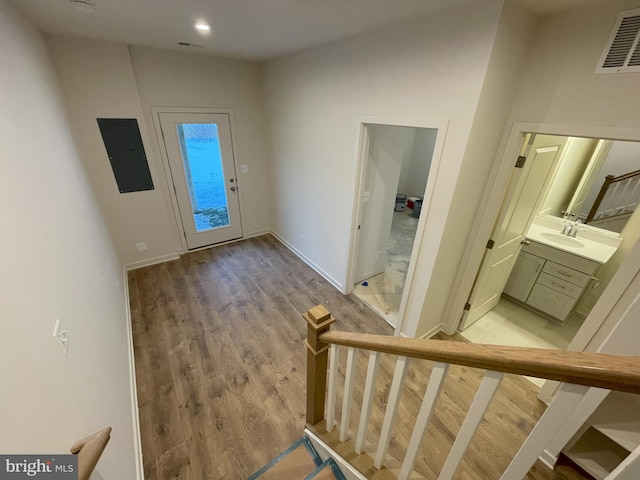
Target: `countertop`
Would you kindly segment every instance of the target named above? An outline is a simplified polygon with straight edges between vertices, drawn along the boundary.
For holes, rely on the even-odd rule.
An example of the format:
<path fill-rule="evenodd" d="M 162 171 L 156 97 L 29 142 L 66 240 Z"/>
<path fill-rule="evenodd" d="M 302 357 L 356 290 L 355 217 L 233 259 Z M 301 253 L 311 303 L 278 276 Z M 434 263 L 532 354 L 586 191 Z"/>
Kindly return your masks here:
<path fill-rule="evenodd" d="M 543 233 L 551 233 L 560 234 L 560 228 L 553 228 L 546 226 L 533 223 L 530 227 L 526 235 L 527 239 L 597 262 L 603 264 L 607 262 L 615 252 L 621 240 L 616 238 L 615 241 L 605 238 L 600 242 L 580 235 L 585 232 L 578 231 L 576 239 L 583 245 L 567 245 L 555 242 L 553 239 L 543 235 Z"/>

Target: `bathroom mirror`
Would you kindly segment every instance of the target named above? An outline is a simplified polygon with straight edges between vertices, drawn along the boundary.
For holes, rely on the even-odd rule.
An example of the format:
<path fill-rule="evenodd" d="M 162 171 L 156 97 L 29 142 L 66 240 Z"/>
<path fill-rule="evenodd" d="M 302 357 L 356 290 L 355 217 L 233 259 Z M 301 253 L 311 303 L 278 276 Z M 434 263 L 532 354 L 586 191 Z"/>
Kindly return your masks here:
<path fill-rule="evenodd" d="M 589 138 L 565 137 L 566 143 L 540 211 L 540 215 L 548 215 L 580 221 L 589 226 L 618 233 L 622 231 L 628 219 L 640 202 L 640 143 Z"/>

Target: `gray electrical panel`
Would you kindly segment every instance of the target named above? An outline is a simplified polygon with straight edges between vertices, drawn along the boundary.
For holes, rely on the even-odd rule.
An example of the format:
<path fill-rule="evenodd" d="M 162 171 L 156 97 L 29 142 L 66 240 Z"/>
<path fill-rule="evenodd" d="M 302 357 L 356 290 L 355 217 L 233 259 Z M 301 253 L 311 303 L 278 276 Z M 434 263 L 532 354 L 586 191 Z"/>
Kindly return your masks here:
<path fill-rule="evenodd" d="M 120 193 L 136 192 L 154 189 L 153 183 L 139 129 L 137 119 L 98 118 L 97 121 Z"/>

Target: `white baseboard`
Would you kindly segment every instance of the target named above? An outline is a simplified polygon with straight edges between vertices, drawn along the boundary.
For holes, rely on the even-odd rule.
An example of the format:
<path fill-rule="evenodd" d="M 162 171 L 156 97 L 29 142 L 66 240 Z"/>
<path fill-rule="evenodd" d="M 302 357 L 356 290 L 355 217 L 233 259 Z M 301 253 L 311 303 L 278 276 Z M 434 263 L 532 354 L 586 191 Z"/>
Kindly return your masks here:
<path fill-rule="evenodd" d="M 130 299 L 127 270 L 127 266 L 123 266 L 123 290 L 125 314 L 127 335 L 128 347 L 129 373 L 131 398 L 133 436 L 136 476 L 136 480 L 145 480 L 144 472 L 141 439 L 141 433 L 139 417 L 136 375 L 133 338 L 130 305 Z"/>
<path fill-rule="evenodd" d="M 305 427 L 305 434 L 311 441 L 322 459 L 325 460 L 330 457 L 333 458 L 338 465 L 347 480 L 366 480 L 368 479 L 364 476 L 316 435 Z"/>
<path fill-rule="evenodd" d="M 274 231 L 270 231 L 271 234 L 286 247 L 302 260 L 315 271 L 319 274 L 341 292 L 344 293 L 344 288 L 343 284 L 339 282 L 321 268 L 308 258 L 297 249 L 278 234 Z"/>
<path fill-rule="evenodd" d="M 263 230 L 258 230 L 245 234 L 243 238 L 246 239 L 252 238 L 272 233 L 270 229 L 261 229 Z"/>
<path fill-rule="evenodd" d="M 179 259 L 179 253 L 173 253 L 169 254 L 131 263 L 125 265 L 125 271 L 128 271 L 165 262 Z"/>
<path fill-rule="evenodd" d="M 418 338 L 424 339 L 428 339 L 430 338 L 439 332 L 442 331 L 442 326 L 441 324 L 435 326 L 425 333 Z"/>
<path fill-rule="evenodd" d="M 554 455 L 549 452 L 546 448 L 538 458 L 543 464 L 552 470 L 554 469 L 556 464 L 558 460 L 557 456 Z"/>

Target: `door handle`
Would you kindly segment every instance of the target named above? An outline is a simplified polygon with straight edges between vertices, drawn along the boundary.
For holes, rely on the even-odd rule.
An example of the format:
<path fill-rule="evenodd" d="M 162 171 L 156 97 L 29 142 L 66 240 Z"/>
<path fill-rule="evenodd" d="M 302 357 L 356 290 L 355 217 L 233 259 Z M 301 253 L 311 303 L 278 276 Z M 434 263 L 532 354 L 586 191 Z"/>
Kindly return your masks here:
<path fill-rule="evenodd" d="M 525 239 L 520 242 L 522 246 L 523 245 L 530 245 L 530 241 L 526 239 Z"/>

